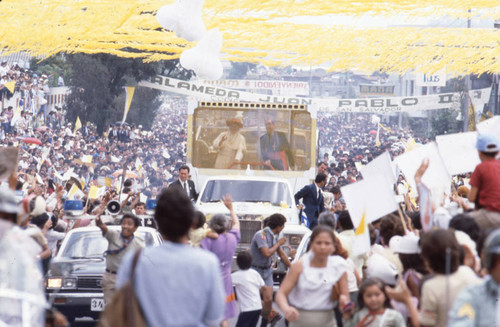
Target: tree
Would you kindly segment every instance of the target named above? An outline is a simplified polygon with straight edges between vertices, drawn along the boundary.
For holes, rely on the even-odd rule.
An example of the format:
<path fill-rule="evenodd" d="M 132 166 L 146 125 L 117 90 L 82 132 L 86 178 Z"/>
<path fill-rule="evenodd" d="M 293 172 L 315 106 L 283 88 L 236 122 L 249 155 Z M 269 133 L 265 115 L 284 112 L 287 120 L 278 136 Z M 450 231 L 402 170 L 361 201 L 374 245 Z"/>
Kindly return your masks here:
<path fill-rule="evenodd" d="M 257 65 L 252 63 L 240 62 L 231 62 L 231 69 L 229 72 L 228 77 L 231 79 L 241 79 L 245 77 L 247 75 L 248 71 L 256 67 Z"/>
<path fill-rule="evenodd" d="M 71 79 L 72 71 L 72 67 L 67 61 L 63 54 L 57 54 L 59 55 L 52 56 L 41 61 L 41 60 L 34 58 L 31 59 L 30 64 L 30 68 L 40 76 L 43 74 L 47 75 L 49 79 L 49 87 L 58 87 L 58 78 L 62 72 L 63 73 L 66 81 Z"/>
<path fill-rule="evenodd" d="M 154 89 L 142 87 L 137 87 L 135 91 L 128 115 L 126 121 L 138 125 L 142 125 L 143 129 L 149 130 L 153 123 L 157 110 L 161 107 L 161 102 L 159 99 L 160 91 Z M 111 121 L 113 122 L 122 120 L 123 116 L 123 110 L 125 102 L 125 93 L 116 98 L 113 106 L 121 110 L 113 110 L 114 115 Z"/>
<path fill-rule="evenodd" d="M 68 55 L 68 62 L 72 68 L 72 78 L 70 84 L 72 92 L 68 97 L 66 105 L 67 119 L 72 123 L 78 115 L 83 123 L 89 121 L 96 124 L 98 133 L 102 133 L 108 125 L 122 119 L 125 98 L 124 93 L 124 86 L 133 86 L 142 80 L 146 80 L 159 73 L 182 79 L 189 79 L 193 73 L 183 69 L 179 64 L 179 60 L 165 61 L 154 63 L 144 63 L 138 59 L 122 58 L 107 54 L 88 55 L 84 54 Z M 154 118 L 154 114 L 160 103 L 156 99 L 160 91 L 152 90 L 142 90 L 138 88 L 134 97 L 138 96 L 138 100 L 133 100 L 127 121 L 134 123 L 141 124 L 145 127 L 151 125 Z"/>
<path fill-rule="evenodd" d="M 107 66 L 94 56 L 77 54 L 70 57 L 70 62 L 72 66 L 73 76 L 71 83 L 71 92 L 68 97 L 65 108 L 67 112 L 66 119 L 73 123 L 78 115 L 83 123 L 90 121 L 96 124 L 98 132 L 102 133 L 106 125 L 110 123 L 110 118 L 114 109 L 112 105 L 115 96 L 110 87 L 117 78 L 112 75 Z"/>
<path fill-rule="evenodd" d="M 441 109 L 435 110 L 431 113 L 430 124 L 431 122 L 431 138 L 435 138 L 435 136 L 439 135 L 457 133 L 459 132 L 458 124 L 457 119 L 458 113 L 456 110 L 446 109 Z"/>

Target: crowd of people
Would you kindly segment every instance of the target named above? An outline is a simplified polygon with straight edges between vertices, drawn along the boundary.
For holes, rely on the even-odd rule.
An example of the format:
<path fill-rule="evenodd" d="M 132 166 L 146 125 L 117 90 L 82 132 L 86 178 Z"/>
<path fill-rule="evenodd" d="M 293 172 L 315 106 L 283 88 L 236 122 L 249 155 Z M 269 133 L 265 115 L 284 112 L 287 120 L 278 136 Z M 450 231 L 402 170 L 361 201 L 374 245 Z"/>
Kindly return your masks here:
<path fill-rule="evenodd" d="M 2 108 L 0 115 L 0 120 L 2 127 L 0 130 L 0 139 L 5 138 L 7 134 L 16 133 L 22 133 L 28 127 L 37 127 L 47 125 L 53 128 L 60 124 L 63 119 L 63 112 L 61 108 L 54 109 L 49 112 L 47 109 L 47 95 L 50 90 L 49 85 L 49 79 L 53 76 L 46 73 L 38 74 L 32 70 L 23 68 L 16 63 L 9 66 L 7 61 L 0 62 L 0 103 L 2 103 Z M 16 105 L 3 106 L 5 102 L 14 96 L 16 94 Z M 64 76 L 61 72 L 58 77 L 58 86 L 64 86 Z M 16 116 L 15 110 L 20 110 Z"/>
<path fill-rule="evenodd" d="M 414 179 L 419 186 L 428 164 L 424 161 L 415 176 L 399 176 L 394 188 L 403 198 L 399 210 L 368 224 L 371 247 L 369 252 L 358 254 L 353 250 L 360 227 L 355 228 L 341 193 L 341 187 L 362 179 L 359 169 L 387 150 L 393 159 L 413 146 L 429 141 L 412 137 L 411 131 L 372 121 L 368 114 L 356 117 L 334 116 L 319 116 L 318 123 L 321 153 L 314 182 L 306 186 L 295 195 L 312 231 L 307 252 L 290 259 L 282 249 L 286 240 L 279 236 L 287 220 L 279 214 L 268 217 L 262 230 L 254 234 L 249 251 L 237 253 L 238 272 L 231 274 L 231 262 L 241 237 L 239 221 L 233 209 L 230 194 L 222 199 L 231 216 L 215 215 L 205 224 L 205 217 L 194 209 L 192 202 L 197 196 L 186 161 L 187 101 L 172 97 L 159 113 L 151 130 L 147 131 L 140 126 L 121 124 L 113 125 L 101 136 L 91 123 L 75 131 L 73 124 L 63 121 L 43 129 L 31 124 L 6 128 L 0 145 L 19 147 L 19 165 L 8 181 L 11 191 L 4 185 L 0 199 L 0 247 L 1 251 L 21 251 L 34 259 L 16 263 L 30 268 L 23 272 L 34 282 L 23 287 L 24 292 L 43 294 L 40 281 L 65 232 L 70 228 L 78 228 L 84 221 L 73 225 L 64 220 L 64 202 L 72 198 L 88 204 L 84 211 L 100 216 L 106 203 L 114 197 L 132 208 L 123 215 L 120 233 L 110 232 L 98 217 L 95 222 L 109 242 L 103 286 L 106 304 L 112 301 L 114 291 L 127 282 L 134 270 L 135 292 L 149 326 L 227 326 L 229 320 L 239 315 L 237 326 L 251 326 L 273 324 L 282 317 L 275 311 L 278 307 L 292 326 L 492 326 L 499 321 L 497 303 L 500 281 L 500 164 L 496 157 L 500 149 L 500 144 L 493 136 L 485 135 L 478 138 L 477 149 L 482 162 L 472 174 L 454 177 L 451 195 L 433 208 L 431 214 L 438 223 L 430 230 L 426 229 L 418 203 L 418 190 L 412 190 L 407 180 Z M 157 199 L 155 220 L 165 240 L 162 246 L 143 249 L 138 256 L 135 250 L 144 246 L 133 234 L 138 225 L 135 215 L 143 214 L 145 199 Z M 272 267 L 278 256 L 290 269 L 275 298 L 277 307 L 273 308 L 273 290 Z M 15 311 L 9 311 L 3 303 L 0 307 L 0 319 L 10 318 L 15 326 Z M 89 200 L 91 186 L 107 186 L 106 193 Z M 12 278 L 13 270 L 0 265 L 0 274 Z M 38 139 L 42 145 L 26 143 L 26 136 Z M 41 314 L 33 316 L 33 326 L 40 326 Z M 36 264 L 39 259 L 45 264 L 41 271 Z"/>

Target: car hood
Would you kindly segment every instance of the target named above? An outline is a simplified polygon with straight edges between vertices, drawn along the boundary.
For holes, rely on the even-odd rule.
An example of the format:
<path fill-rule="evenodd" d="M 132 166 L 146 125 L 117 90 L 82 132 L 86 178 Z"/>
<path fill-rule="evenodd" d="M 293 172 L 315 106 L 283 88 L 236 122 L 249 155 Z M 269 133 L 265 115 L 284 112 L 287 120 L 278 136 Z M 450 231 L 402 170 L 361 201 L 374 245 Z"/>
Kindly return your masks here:
<path fill-rule="evenodd" d="M 89 258 L 77 259 L 63 258 L 59 258 L 55 257 L 51 263 L 50 270 L 48 274 L 50 276 L 73 276 L 96 275 L 103 275 L 105 268 L 105 261 L 103 257 Z"/>

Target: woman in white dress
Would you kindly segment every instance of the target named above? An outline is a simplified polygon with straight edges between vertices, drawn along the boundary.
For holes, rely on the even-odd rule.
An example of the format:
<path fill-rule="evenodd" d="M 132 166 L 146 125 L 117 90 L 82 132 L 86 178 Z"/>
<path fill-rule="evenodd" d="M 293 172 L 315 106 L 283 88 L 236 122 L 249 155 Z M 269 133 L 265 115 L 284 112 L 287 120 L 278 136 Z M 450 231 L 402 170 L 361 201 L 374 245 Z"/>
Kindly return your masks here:
<path fill-rule="evenodd" d="M 316 226 L 313 231 L 310 239 L 311 249 L 297 262 L 292 265 L 276 296 L 276 301 L 290 323 L 290 327 L 314 326 L 319 327 L 331 327 L 336 325 L 333 308 L 338 305 L 342 308 L 349 303 L 349 296 L 347 278 L 347 261 L 338 255 L 329 255 L 335 251 L 333 230 L 326 226 Z"/>

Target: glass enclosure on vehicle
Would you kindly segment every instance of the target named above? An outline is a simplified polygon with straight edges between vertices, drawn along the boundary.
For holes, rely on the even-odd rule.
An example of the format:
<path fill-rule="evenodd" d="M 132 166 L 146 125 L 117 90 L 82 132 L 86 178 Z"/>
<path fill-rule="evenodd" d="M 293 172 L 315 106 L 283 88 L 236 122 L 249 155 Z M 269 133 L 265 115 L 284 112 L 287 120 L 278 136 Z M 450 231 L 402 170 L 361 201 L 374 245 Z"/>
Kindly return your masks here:
<path fill-rule="evenodd" d="M 216 170 L 231 170 L 246 169 L 249 165 L 252 170 L 263 171 L 288 172 L 296 171 L 303 172 L 315 167 L 315 144 L 316 120 L 307 109 L 306 105 L 292 104 L 252 103 L 201 102 L 189 113 L 188 126 L 188 147 L 187 160 L 194 168 Z M 209 175 L 225 172 L 210 171 Z"/>
<path fill-rule="evenodd" d="M 68 240 L 66 245 L 63 250 L 59 255 L 63 257 L 74 259 L 87 258 L 102 258 L 108 247 L 108 241 L 103 236 L 101 230 L 91 231 L 82 231 L 80 232 L 73 232 Z M 154 236 L 150 233 L 142 231 L 138 231 L 134 234 L 145 241 L 146 246 L 154 246 Z"/>
<path fill-rule="evenodd" d="M 227 194 L 231 194 L 233 202 L 263 202 L 281 206 L 285 205 L 289 208 L 292 204 L 292 201 L 289 189 L 287 184 L 278 182 L 264 181 L 230 180 L 210 180 L 207 183 L 203 193 L 201 196 L 201 202 L 219 202 L 223 195 Z"/>

